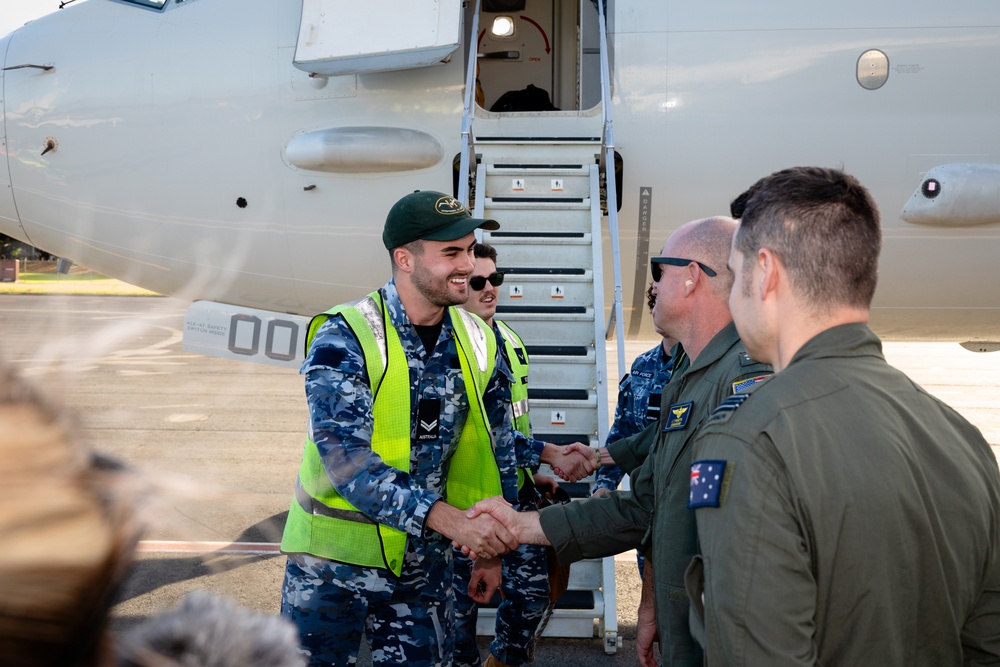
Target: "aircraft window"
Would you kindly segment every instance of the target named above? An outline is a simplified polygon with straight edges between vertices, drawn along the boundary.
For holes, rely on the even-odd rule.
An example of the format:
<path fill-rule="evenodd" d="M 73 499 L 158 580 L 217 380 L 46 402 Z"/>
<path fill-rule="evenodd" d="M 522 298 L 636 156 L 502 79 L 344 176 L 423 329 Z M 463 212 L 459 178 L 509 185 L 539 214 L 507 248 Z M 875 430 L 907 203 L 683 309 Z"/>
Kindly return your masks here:
<path fill-rule="evenodd" d="M 124 2 L 152 8 L 157 9 L 162 9 L 168 0 L 121 0 Z"/>
<path fill-rule="evenodd" d="M 935 179 L 927 179 L 922 184 L 922 194 L 926 197 L 930 199 L 936 198 L 940 194 L 941 188 L 940 183 Z"/>

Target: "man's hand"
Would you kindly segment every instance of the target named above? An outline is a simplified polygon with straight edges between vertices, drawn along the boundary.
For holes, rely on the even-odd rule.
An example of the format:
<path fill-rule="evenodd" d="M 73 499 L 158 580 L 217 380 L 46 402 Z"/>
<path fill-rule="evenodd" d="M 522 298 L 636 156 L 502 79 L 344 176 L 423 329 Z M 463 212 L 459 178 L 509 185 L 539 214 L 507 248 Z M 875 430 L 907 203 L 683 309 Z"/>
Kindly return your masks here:
<path fill-rule="evenodd" d="M 574 482 L 588 476 L 598 468 L 599 456 L 594 449 L 582 443 L 578 442 L 560 447 L 551 443 L 546 443 L 540 459 L 550 465 L 555 473 L 567 481 Z"/>
<path fill-rule="evenodd" d="M 427 518 L 427 527 L 451 539 L 456 547 L 462 547 L 464 552 L 473 560 L 480 557 L 492 558 L 517 548 L 518 542 L 506 527 L 489 514 L 466 515 L 463 511 L 442 501 L 438 501 L 432 506 Z M 501 497 L 494 499 L 504 503 Z"/>
<path fill-rule="evenodd" d="M 605 487 L 597 487 L 592 494 L 592 498 L 599 498 L 609 494 L 613 491 Z"/>
<path fill-rule="evenodd" d="M 501 560 L 497 558 L 486 559 L 482 558 L 474 561 L 471 573 L 470 583 L 467 593 L 477 604 L 487 604 L 501 584 Z"/>
<path fill-rule="evenodd" d="M 516 512 L 500 495 L 480 501 L 467 511 L 468 518 L 478 518 L 484 516 L 490 516 L 501 524 L 512 534 L 515 541 L 520 544 L 551 545 L 541 528 L 538 512 Z M 467 551 L 463 547 L 463 552 Z"/>
<path fill-rule="evenodd" d="M 641 597 L 638 610 L 636 648 L 640 667 L 659 667 L 654 644 L 659 644 L 659 639 L 656 618 L 654 584 L 652 569 L 652 564 L 648 558 L 644 566 Z"/>
<path fill-rule="evenodd" d="M 534 484 L 536 489 L 540 495 L 551 500 L 553 499 L 555 494 L 559 487 L 558 481 L 554 477 L 546 475 L 536 474 L 533 477 Z"/>

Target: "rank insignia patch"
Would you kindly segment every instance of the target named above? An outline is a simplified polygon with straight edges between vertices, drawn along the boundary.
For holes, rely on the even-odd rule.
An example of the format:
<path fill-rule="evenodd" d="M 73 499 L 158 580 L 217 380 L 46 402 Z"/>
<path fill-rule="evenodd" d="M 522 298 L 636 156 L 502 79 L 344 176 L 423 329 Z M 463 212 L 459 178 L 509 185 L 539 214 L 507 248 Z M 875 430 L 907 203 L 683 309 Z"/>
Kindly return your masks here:
<path fill-rule="evenodd" d="M 727 462 L 722 460 L 704 460 L 692 462 L 690 469 L 690 491 L 688 508 L 692 509 L 704 507 L 719 507 L 721 498 Z"/>
<path fill-rule="evenodd" d="M 666 416 L 666 424 L 663 429 L 664 432 L 682 430 L 687 427 L 693 405 L 693 400 L 689 402 L 674 404 L 668 408 Z"/>

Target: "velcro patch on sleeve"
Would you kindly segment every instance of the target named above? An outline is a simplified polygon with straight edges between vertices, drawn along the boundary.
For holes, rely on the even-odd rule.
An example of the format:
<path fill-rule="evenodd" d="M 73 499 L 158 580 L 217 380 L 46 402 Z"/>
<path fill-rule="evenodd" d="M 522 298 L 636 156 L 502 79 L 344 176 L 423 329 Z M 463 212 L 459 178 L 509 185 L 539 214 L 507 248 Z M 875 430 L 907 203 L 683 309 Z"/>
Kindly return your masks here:
<path fill-rule="evenodd" d="M 342 348 L 336 347 L 325 346 L 316 349 L 312 357 L 310 367 L 326 367 L 332 369 L 338 369 L 345 358 L 345 353 Z"/>
<path fill-rule="evenodd" d="M 690 470 L 690 492 L 688 508 L 693 509 L 704 507 L 719 507 L 721 503 L 723 486 L 727 482 L 726 477 L 727 461 L 721 460 L 700 460 L 692 463 Z"/>
<path fill-rule="evenodd" d="M 771 374 L 765 374 L 752 377 L 738 379 L 732 383 L 732 389 L 734 394 L 742 392 L 766 380 L 771 377 Z"/>

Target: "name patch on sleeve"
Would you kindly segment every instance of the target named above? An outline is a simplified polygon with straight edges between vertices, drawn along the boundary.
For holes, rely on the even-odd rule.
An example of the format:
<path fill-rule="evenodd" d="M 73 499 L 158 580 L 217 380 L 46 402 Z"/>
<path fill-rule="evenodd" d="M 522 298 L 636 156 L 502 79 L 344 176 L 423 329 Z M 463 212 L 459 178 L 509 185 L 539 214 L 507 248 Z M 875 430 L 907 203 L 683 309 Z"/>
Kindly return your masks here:
<path fill-rule="evenodd" d="M 704 507 L 720 507 L 721 498 L 727 463 L 723 460 L 702 460 L 693 462 L 690 469 L 690 492 L 688 508 L 693 509 Z"/>

